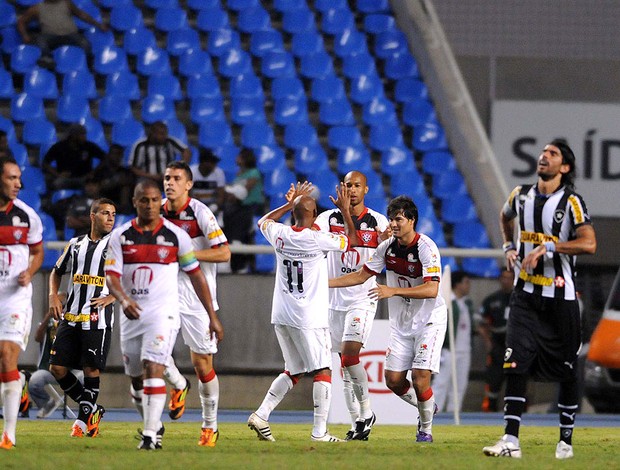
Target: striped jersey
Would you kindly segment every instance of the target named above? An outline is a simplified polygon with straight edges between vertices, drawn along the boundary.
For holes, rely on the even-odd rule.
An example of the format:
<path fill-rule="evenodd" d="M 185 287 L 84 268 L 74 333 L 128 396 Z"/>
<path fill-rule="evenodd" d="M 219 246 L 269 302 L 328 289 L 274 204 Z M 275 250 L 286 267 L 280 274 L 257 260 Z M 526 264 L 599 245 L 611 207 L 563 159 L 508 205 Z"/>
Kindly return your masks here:
<path fill-rule="evenodd" d="M 329 277 L 334 278 L 361 269 L 374 253 L 379 243 L 377 228 L 383 233 L 390 224 L 385 216 L 369 208 L 365 208 L 358 217 L 352 216 L 360 246 L 350 247 L 348 251 L 343 253 L 335 252 L 329 252 L 327 256 Z M 367 310 L 375 311 L 378 303 L 368 296 L 368 292 L 376 283 L 375 275 L 361 285 L 344 288 L 334 288 L 329 290 L 329 301 L 331 309 L 344 311 L 354 308 L 361 308 Z M 345 228 L 344 217 L 338 208 L 322 212 L 314 222 L 323 231 L 339 234 L 345 234 Z"/>
<path fill-rule="evenodd" d="M 438 248 L 431 238 L 417 232 L 412 242 L 406 246 L 402 246 L 393 236 L 379 244 L 375 253 L 368 262 L 364 265 L 364 269 L 375 275 L 386 269 L 387 286 L 406 288 L 419 286 L 428 281 L 436 281 L 441 282 L 441 260 Z M 403 336 L 414 335 L 431 322 L 440 325 L 447 325 L 447 310 L 445 301 L 439 293 L 435 298 L 420 299 L 408 298 L 397 296 L 389 297 L 388 302 L 390 328 Z"/>
<path fill-rule="evenodd" d="M 28 294 L 28 302 L 30 302 L 29 296 L 32 291 L 32 283 L 25 286 L 19 286 L 17 281 L 19 274 L 29 268 L 30 246 L 42 243 L 42 223 L 39 217 L 32 208 L 18 199 L 9 202 L 7 207 L 4 211 L 0 211 L 0 295 L 5 302 L 9 297 L 13 299 L 21 298 L 24 294 Z M 4 308 L 9 307 L 5 303 Z"/>
<path fill-rule="evenodd" d="M 64 310 L 63 317 L 72 327 L 79 323 L 83 330 L 112 328 L 114 320 L 114 304 L 109 305 L 104 308 L 91 308 L 91 300 L 109 295 L 109 290 L 105 281 L 104 267 L 110 234 L 96 241 L 91 240 L 88 233 L 71 239 L 53 269 L 61 277 L 68 273 L 69 277 L 68 294 Z"/>
<path fill-rule="evenodd" d="M 199 264 L 195 257 L 190 237 L 184 231 L 162 217 L 153 231 L 146 231 L 137 225 L 134 219 L 118 227 L 111 233 L 105 265 L 105 274 L 120 277 L 122 287 L 128 296 L 137 302 L 142 309 L 139 321 L 129 320 L 123 314 L 121 317 L 121 338 L 131 338 L 142 334 L 146 324 L 160 324 L 173 319 L 179 326 L 179 308 L 178 285 L 179 269 L 189 273 L 199 270 Z"/>
<path fill-rule="evenodd" d="M 525 185 L 514 188 L 503 208 L 504 215 L 509 218 L 518 218 L 518 253 L 521 260 L 532 250 L 546 241 L 563 242 L 576 238 L 576 230 L 579 226 L 591 223 L 585 203 L 580 195 L 564 187 L 549 195 L 544 195 L 538 192 L 537 185 Z M 533 293 L 545 297 L 572 300 L 576 300 L 575 283 L 575 256 L 558 253 L 548 253 L 542 257 L 531 274 L 521 269 L 519 262 L 515 268 L 515 288 L 529 293 Z"/>
<path fill-rule="evenodd" d="M 203 203 L 190 197 L 186 204 L 177 213 L 166 209 L 167 199 L 163 199 L 162 210 L 162 215 L 171 222 L 185 231 L 190 237 L 195 251 L 219 247 L 228 243 L 227 239 L 216 218 L 210 209 Z M 199 262 L 209 286 L 214 310 L 219 310 L 216 294 L 216 284 L 217 264 L 208 262 Z M 189 292 L 194 299 L 184 299 L 191 311 L 204 311 L 204 308 L 195 293 L 188 276 L 184 273 L 180 273 L 179 280 L 185 287 L 184 292 Z"/>
<path fill-rule="evenodd" d="M 164 144 L 157 144 L 149 142 L 146 137 L 136 142 L 131 150 L 129 158 L 128 166 L 138 168 L 146 171 L 152 174 L 164 174 L 167 164 L 177 159 L 177 156 L 181 154 L 187 147 L 184 143 L 175 137 L 169 136 Z"/>

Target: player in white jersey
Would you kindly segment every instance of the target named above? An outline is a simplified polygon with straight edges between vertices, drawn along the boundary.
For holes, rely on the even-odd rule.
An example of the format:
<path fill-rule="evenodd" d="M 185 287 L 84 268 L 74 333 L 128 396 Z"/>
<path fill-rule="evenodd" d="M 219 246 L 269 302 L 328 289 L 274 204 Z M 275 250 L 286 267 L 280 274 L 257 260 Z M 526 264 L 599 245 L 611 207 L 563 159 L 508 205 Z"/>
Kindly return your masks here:
<path fill-rule="evenodd" d="M 121 303 L 124 315 L 121 319 L 121 346 L 125 363 L 125 373 L 131 377 L 133 393 L 143 389 L 142 409 L 144 428 L 139 449 L 150 450 L 161 448 L 161 438 L 163 431 L 161 416 L 166 400 L 166 391 L 163 373 L 174 345 L 180 324 L 178 286 L 179 268 L 187 273 L 198 296 L 210 318 L 210 332 L 214 333 L 220 342 L 223 337 L 223 331 L 217 315 L 213 309 L 209 287 L 195 257 L 191 240 L 185 231 L 160 216 L 162 198 L 159 186 L 155 181 L 146 179 L 136 184 L 133 201 L 138 217 L 112 231 L 105 268 L 107 283 L 110 291 Z"/>
<path fill-rule="evenodd" d="M 217 263 L 229 261 L 231 255 L 227 240 L 212 211 L 201 202 L 188 196 L 193 184 L 193 175 L 186 162 L 176 161 L 168 164 L 164 174 L 164 189 L 166 196 L 162 206 L 162 215 L 167 219 L 187 232 L 191 238 L 195 255 L 209 285 L 214 311 L 219 309 L 216 294 L 216 281 Z M 195 292 L 188 276 L 183 273 L 179 273 L 179 291 L 181 322 L 181 330 L 185 343 L 190 348 L 191 360 L 199 381 L 199 393 L 202 409 L 202 430 L 198 444 L 202 446 L 214 447 L 219 437 L 217 418 L 219 395 L 219 381 L 213 366 L 213 356 L 217 351 L 217 341 L 209 332 L 209 318 Z M 174 387 L 169 404 L 170 410 L 169 414 L 172 419 L 179 419 L 185 408 L 185 401 L 190 382 L 180 374 L 171 358 L 164 376 Z"/>
<path fill-rule="evenodd" d="M 444 300 L 439 293 L 441 277 L 441 263 L 438 249 L 432 239 L 415 231 L 418 215 L 416 204 L 408 197 L 400 196 L 393 199 L 388 206 L 388 214 L 392 236 L 380 244 L 375 253 L 362 269 L 329 281 L 329 287 L 344 287 L 361 284 L 386 268 L 387 285 L 378 284 L 370 290 L 368 295 L 377 300 L 384 298 L 388 299 L 390 326 L 390 338 L 386 356 L 385 371 L 386 385 L 400 398 L 418 408 L 419 418 L 416 442 L 432 442 L 432 420 L 436 409 L 431 383 L 431 374 L 439 372 L 441 349 L 445 336 L 447 321 L 447 310 Z M 411 369 L 415 394 L 411 393 L 407 373 Z"/>
<path fill-rule="evenodd" d="M 345 234 L 331 234 L 312 229 L 317 215 L 316 201 L 309 195 L 313 189 L 310 183 L 298 184 L 290 188 L 286 196 L 287 203 L 270 212 L 259 220 L 259 227 L 276 252 L 276 273 L 271 318 L 285 360 L 285 371 L 274 380 L 261 405 L 248 419 L 248 426 L 255 431 L 261 440 L 274 441 L 268 422 L 270 414 L 299 379 L 308 372 L 313 375 L 314 424 L 311 436 L 312 441 L 336 442 L 341 440 L 330 435 L 327 430 L 327 420 L 331 398 L 331 360 L 328 318 L 328 274 L 325 256 L 328 251 L 346 252 L 350 241 Z M 338 190 L 338 200 L 331 199 L 343 212 L 348 213 L 350 204 L 346 187 L 342 186 Z M 292 227 L 275 222 L 292 210 L 295 223 Z M 354 232 L 353 226 L 347 226 L 347 232 Z"/>
<path fill-rule="evenodd" d="M 21 185 L 21 169 L 12 157 L 0 157 L 0 295 L 3 305 L 0 311 L 0 389 L 4 411 L 4 427 L 0 445 L 0 449 L 11 449 L 16 443 L 16 425 L 22 391 L 22 386 L 18 369 L 18 360 L 20 349 L 26 350 L 32 319 L 32 278 L 43 263 L 42 226 L 41 220 L 33 209 L 17 198 Z"/>
<path fill-rule="evenodd" d="M 376 419 L 370 405 L 367 373 L 359 358 L 361 349 L 369 337 L 378 302 L 365 294 L 376 285 L 376 278 L 373 276 L 361 285 L 338 289 L 329 289 L 329 319 L 332 342 L 332 351 L 340 354 L 344 386 L 344 396 L 352 421 L 352 428 L 347 432 L 345 440 L 366 440 Z M 366 175 L 353 170 L 344 176 L 344 183 L 349 191 L 351 204 L 350 211 L 357 234 L 358 246 L 351 247 L 347 253 L 329 252 L 328 257 L 329 278 L 334 278 L 360 269 L 368 261 L 383 238 L 388 236 L 389 224 L 385 216 L 365 206 L 364 197 L 368 190 Z M 321 230 L 333 233 L 344 233 L 345 221 L 339 209 L 330 209 L 320 214 L 315 222 Z"/>

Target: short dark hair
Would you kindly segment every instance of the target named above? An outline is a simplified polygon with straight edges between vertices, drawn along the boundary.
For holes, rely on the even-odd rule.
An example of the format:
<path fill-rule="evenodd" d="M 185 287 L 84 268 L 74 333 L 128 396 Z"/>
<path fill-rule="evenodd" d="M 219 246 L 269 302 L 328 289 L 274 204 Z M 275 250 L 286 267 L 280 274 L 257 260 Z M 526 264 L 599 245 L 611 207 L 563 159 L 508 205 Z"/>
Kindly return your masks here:
<path fill-rule="evenodd" d="M 2 156 L 4 157 L 0 157 L 0 174 L 4 173 L 4 168 L 5 164 L 10 163 L 17 165 L 19 164 L 17 162 L 13 157 L 9 156 Z"/>
<path fill-rule="evenodd" d="M 257 160 L 255 155 L 252 149 L 248 148 L 242 148 L 239 153 L 239 156 L 244 160 L 246 167 L 251 168 L 256 168 L 257 166 Z"/>
<path fill-rule="evenodd" d="M 134 188 L 134 197 L 136 197 L 136 193 L 139 187 L 141 191 L 143 191 L 149 188 L 154 188 L 160 191 L 162 189 L 160 185 L 155 180 L 148 178 L 144 177 L 139 179 Z"/>
<path fill-rule="evenodd" d="M 388 217 L 392 218 L 401 213 L 408 219 L 414 220 L 414 230 L 416 226 L 418 221 L 418 209 L 416 205 L 413 200 L 409 197 L 404 195 L 400 195 L 391 200 L 388 206 L 387 211 Z"/>
<path fill-rule="evenodd" d="M 456 270 L 458 271 L 453 271 L 451 274 L 451 287 L 453 288 L 460 283 L 466 278 L 470 276 L 465 272 L 460 270 Z"/>
<path fill-rule="evenodd" d="M 563 159 L 563 164 L 568 164 L 570 168 L 569 172 L 562 175 L 561 181 L 563 185 L 569 189 L 574 189 L 574 182 L 576 174 L 576 159 L 574 153 L 565 140 L 557 138 L 551 141 L 548 145 L 553 145 L 559 149 L 562 155 Z"/>
<path fill-rule="evenodd" d="M 112 205 L 116 210 L 116 206 L 115 202 L 108 198 L 98 198 L 93 201 L 90 208 L 90 212 L 92 213 L 96 213 L 99 209 L 101 205 Z"/>
<path fill-rule="evenodd" d="M 179 169 L 184 171 L 189 181 L 193 181 L 193 175 L 191 169 L 187 163 L 181 160 L 176 160 L 168 163 L 166 167 L 168 169 Z"/>

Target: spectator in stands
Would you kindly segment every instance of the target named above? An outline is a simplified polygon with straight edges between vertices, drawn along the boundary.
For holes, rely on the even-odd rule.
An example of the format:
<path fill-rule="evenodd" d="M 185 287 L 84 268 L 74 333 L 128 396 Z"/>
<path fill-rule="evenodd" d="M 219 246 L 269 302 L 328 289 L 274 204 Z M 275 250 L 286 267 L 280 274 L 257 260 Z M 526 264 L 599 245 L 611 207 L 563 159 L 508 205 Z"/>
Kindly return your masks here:
<path fill-rule="evenodd" d="M 91 220 L 90 216 L 91 212 L 91 206 L 94 200 L 101 197 L 100 186 L 100 182 L 94 178 L 89 178 L 86 182 L 84 188 L 84 193 L 73 197 L 70 202 L 67 208 L 65 223 L 65 227 L 74 230 L 73 236 L 79 236 L 90 232 Z"/>
<path fill-rule="evenodd" d="M 41 48 L 43 61 L 48 64 L 51 59 L 50 54 L 53 49 L 65 45 L 78 46 L 90 53 L 90 45 L 86 38 L 80 34 L 73 16 L 106 32 L 108 26 L 99 22 L 77 6 L 70 0 L 44 0 L 28 8 L 17 20 L 17 29 L 26 44 L 34 43 Z M 40 25 L 40 31 L 33 40 L 27 27 L 31 21 L 38 21 Z"/>
<path fill-rule="evenodd" d="M 42 166 L 46 179 L 47 187 L 53 189 L 82 189 L 87 178 L 91 177 L 93 173 L 93 159 L 104 159 L 105 153 L 100 147 L 86 139 L 86 127 L 75 123 L 69 128 L 66 138 L 52 145 L 44 157 Z"/>
<path fill-rule="evenodd" d="M 246 244 L 251 242 L 253 227 L 253 217 L 261 214 L 264 210 L 264 197 L 262 176 L 257 168 L 255 156 L 251 149 L 245 148 L 240 151 L 236 160 L 239 170 L 232 185 L 226 186 L 225 190 L 227 194 L 224 210 L 224 228 L 229 241 L 236 241 Z M 233 272 L 245 273 L 251 271 L 252 256 L 233 254 L 231 258 L 231 268 Z"/>
<path fill-rule="evenodd" d="M 2 130 L 0 130 L 0 158 L 5 157 L 9 157 L 13 158 L 13 154 L 8 144 L 8 138 L 6 132 Z"/>
<path fill-rule="evenodd" d="M 182 142 L 178 139 L 168 134 L 168 128 L 166 124 L 160 120 L 151 125 L 147 137 L 141 139 L 135 142 L 131 150 L 128 165 L 131 169 L 137 178 L 149 178 L 155 180 L 158 184 L 163 184 L 163 177 L 167 164 L 174 160 L 177 160 L 179 155 L 188 164 L 191 157 L 191 152 L 187 145 Z"/>
<path fill-rule="evenodd" d="M 457 405 L 460 412 L 468 383 L 471 360 L 471 354 L 472 334 L 475 323 L 473 304 L 469 297 L 471 282 L 467 274 L 462 271 L 454 271 L 451 276 L 453 321 L 454 329 L 454 343 L 456 367 L 457 391 Z M 454 411 L 454 397 L 452 391 L 452 359 L 449 347 L 449 336 L 447 331 L 443 345 L 440 364 L 441 373 L 434 377 L 433 386 L 439 411 Z"/>
<path fill-rule="evenodd" d="M 220 216 L 224 206 L 225 194 L 225 183 L 226 183 L 224 171 L 217 165 L 220 160 L 211 150 L 203 148 L 200 150 L 199 163 L 191 166 L 194 181 L 194 185 L 191 192 L 192 197 L 199 200 L 209 207 L 216 217 Z"/>
<path fill-rule="evenodd" d="M 107 154 L 100 164 L 94 171 L 93 178 L 100 182 L 100 197 L 111 199 L 117 202 L 117 209 L 119 213 L 128 214 L 133 213 L 133 206 L 132 202 L 133 190 L 135 183 L 135 177 L 132 171 L 122 165 L 124 148 L 116 144 L 112 144 Z"/>
<path fill-rule="evenodd" d="M 498 412 L 498 398 L 504 380 L 503 361 L 505 350 L 506 332 L 510 297 L 513 289 L 514 275 L 513 271 L 502 270 L 499 277 L 500 289 L 491 294 L 484 299 L 480 308 L 480 315 L 482 319 L 479 330 L 485 343 L 487 354 L 485 385 L 485 394 L 482 406 L 482 410 L 486 412 Z"/>

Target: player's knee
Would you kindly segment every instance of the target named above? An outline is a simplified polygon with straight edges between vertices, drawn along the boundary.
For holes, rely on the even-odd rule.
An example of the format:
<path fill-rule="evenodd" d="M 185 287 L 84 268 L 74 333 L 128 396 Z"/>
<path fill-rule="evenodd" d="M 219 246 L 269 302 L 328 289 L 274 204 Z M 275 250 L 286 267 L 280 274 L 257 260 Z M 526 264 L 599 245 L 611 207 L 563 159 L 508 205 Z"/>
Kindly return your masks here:
<path fill-rule="evenodd" d="M 62 379 L 62 378 L 66 376 L 67 372 L 67 368 L 63 366 L 62 366 L 54 364 L 50 365 L 50 371 L 56 380 Z"/>
<path fill-rule="evenodd" d="M 385 376 L 386 386 L 394 393 L 399 396 L 405 394 L 409 389 L 409 385 L 407 381 L 403 382 L 402 379 L 389 376 Z"/>
<path fill-rule="evenodd" d="M 344 355 L 344 353 L 341 357 L 341 366 L 343 367 L 347 367 L 356 365 L 360 363 L 359 355 Z"/>

